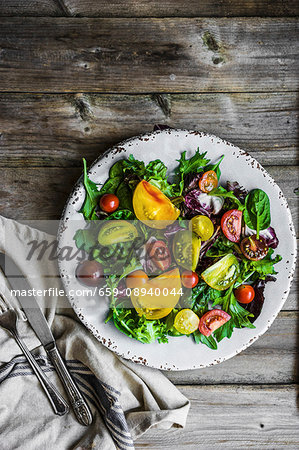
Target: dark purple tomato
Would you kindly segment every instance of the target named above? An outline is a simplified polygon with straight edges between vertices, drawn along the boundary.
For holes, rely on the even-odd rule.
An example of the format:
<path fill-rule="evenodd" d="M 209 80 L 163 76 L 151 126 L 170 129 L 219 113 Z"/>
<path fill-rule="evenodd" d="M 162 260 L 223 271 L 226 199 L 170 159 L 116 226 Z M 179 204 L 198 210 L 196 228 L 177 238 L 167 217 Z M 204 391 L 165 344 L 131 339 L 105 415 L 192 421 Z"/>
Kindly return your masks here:
<path fill-rule="evenodd" d="M 87 260 L 82 262 L 77 266 L 76 273 L 76 278 L 83 284 L 87 286 L 94 287 L 98 286 L 102 282 L 104 274 L 102 265 L 98 262 L 94 260 L 92 261 Z"/>

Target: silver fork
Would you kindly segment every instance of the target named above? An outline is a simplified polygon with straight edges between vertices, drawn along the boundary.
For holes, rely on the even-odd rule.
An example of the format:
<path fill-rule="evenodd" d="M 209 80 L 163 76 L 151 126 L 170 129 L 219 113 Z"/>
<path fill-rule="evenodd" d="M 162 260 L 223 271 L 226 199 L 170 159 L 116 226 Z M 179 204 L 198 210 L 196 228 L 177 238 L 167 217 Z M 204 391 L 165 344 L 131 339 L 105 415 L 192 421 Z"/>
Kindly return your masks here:
<path fill-rule="evenodd" d="M 42 370 L 31 353 L 28 348 L 22 340 L 19 335 L 17 328 L 17 316 L 16 312 L 12 309 L 8 309 L 4 298 L 0 292 L 0 326 L 8 331 L 12 335 L 23 352 L 32 368 L 47 396 L 54 410 L 55 414 L 62 416 L 68 412 L 69 408 L 66 402 Z"/>

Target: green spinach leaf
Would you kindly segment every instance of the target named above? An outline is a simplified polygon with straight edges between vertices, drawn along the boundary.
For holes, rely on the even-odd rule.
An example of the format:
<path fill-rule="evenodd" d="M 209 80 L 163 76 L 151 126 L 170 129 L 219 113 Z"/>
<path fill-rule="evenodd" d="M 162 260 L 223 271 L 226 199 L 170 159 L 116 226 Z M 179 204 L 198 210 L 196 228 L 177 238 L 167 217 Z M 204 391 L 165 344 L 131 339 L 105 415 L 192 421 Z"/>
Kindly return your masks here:
<path fill-rule="evenodd" d="M 259 189 L 254 189 L 246 196 L 245 200 L 244 221 L 248 227 L 257 231 L 257 238 L 259 238 L 259 231 L 266 229 L 270 226 L 271 221 L 270 208 L 270 201 L 268 196 L 263 190 Z"/>
<path fill-rule="evenodd" d="M 216 350 L 217 348 L 217 343 L 213 336 L 211 335 L 207 337 L 200 333 L 199 330 L 197 330 L 191 334 L 194 336 L 195 343 L 202 343 L 206 345 L 211 349 Z"/>
<path fill-rule="evenodd" d="M 97 184 L 90 180 L 87 173 L 87 166 L 85 158 L 83 158 L 84 172 L 83 182 L 85 189 L 85 199 L 83 204 L 79 212 L 83 214 L 84 218 L 87 220 L 92 220 L 97 219 L 95 213 L 95 208 L 97 204 L 99 198 L 101 194 L 98 192 Z"/>
<path fill-rule="evenodd" d="M 118 197 L 119 201 L 119 208 L 121 209 L 125 209 L 133 211 L 132 200 L 132 192 L 128 184 L 124 181 L 122 181 L 119 185 L 116 191 L 116 196 Z"/>
<path fill-rule="evenodd" d="M 80 229 L 78 230 L 77 230 L 73 238 L 75 241 L 77 248 L 83 250 L 87 253 L 89 253 L 98 243 L 95 234 L 89 229 Z"/>

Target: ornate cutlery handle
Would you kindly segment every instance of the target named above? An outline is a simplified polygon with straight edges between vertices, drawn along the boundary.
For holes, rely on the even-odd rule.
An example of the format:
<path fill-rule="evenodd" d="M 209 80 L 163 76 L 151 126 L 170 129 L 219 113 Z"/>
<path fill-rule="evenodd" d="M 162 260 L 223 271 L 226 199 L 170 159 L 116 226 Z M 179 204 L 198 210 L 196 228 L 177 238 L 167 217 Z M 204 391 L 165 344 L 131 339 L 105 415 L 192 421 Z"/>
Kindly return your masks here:
<path fill-rule="evenodd" d="M 76 416 L 79 422 L 83 425 L 87 426 L 92 423 L 92 415 L 89 407 L 87 403 L 83 397 L 76 384 L 70 374 L 68 369 L 63 361 L 59 352 L 55 345 L 52 349 L 46 349 L 48 354 L 50 357 L 52 362 L 55 367 L 58 374 L 64 386 L 70 400 Z"/>
<path fill-rule="evenodd" d="M 68 412 L 69 408 L 67 404 L 63 398 L 59 393 L 51 382 L 40 367 L 31 353 L 25 344 L 16 332 L 9 330 L 13 336 L 26 357 L 29 363 L 42 386 L 49 400 L 53 407 L 55 414 L 62 416 Z"/>

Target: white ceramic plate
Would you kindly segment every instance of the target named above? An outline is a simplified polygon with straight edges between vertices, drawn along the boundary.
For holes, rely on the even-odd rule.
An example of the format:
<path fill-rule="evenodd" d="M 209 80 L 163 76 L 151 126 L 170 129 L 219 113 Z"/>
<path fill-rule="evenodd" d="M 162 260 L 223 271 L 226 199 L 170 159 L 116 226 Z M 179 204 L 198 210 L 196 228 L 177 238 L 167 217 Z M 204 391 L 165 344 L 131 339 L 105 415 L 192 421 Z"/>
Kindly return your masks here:
<path fill-rule="evenodd" d="M 182 151 L 187 150 L 187 156 L 191 157 L 199 146 L 201 152 L 206 151 L 212 162 L 225 153 L 221 166 L 222 175 L 220 182 L 224 186 L 227 180 L 237 181 L 248 190 L 255 188 L 262 188 L 270 196 L 272 223 L 280 242 L 276 252 L 284 258 L 276 266 L 278 273 L 276 282 L 267 283 L 265 291 L 265 301 L 261 314 L 255 322 L 256 329 L 235 329 L 231 339 L 225 339 L 219 343 L 217 350 L 212 350 L 204 345 L 194 343 L 192 338 L 184 337 L 169 337 L 169 344 L 143 344 L 126 336 L 116 329 L 112 322 L 104 323 L 108 308 L 105 302 L 82 303 L 82 299 L 71 295 L 70 288 L 80 288 L 79 282 L 73 280 L 77 261 L 60 261 L 60 269 L 65 288 L 72 306 L 82 322 L 100 342 L 121 356 L 138 363 L 165 370 L 182 370 L 206 367 L 226 360 L 237 354 L 249 346 L 268 329 L 281 309 L 288 295 L 295 267 L 296 247 L 296 239 L 290 211 L 284 196 L 278 186 L 261 165 L 247 153 L 217 137 L 194 131 L 168 129 L 132 138 L 111 149 L 99 158 L 92 166 L 89 173 L 90 178 L 97 183 L 102 183 L 107 179 L 109 168 L 118 160 L 133 154 L 135 158 L 147 162 L 159 158 L 166 164 L 171 174 Z M 73 220 L 82 220 L 82 215 L 78 213 L 85 196 L 81 178 L 72 192 L 64 211 L 59 233 L 60 247 L 69 244 L 70 233 L 66 229 Z"/>

